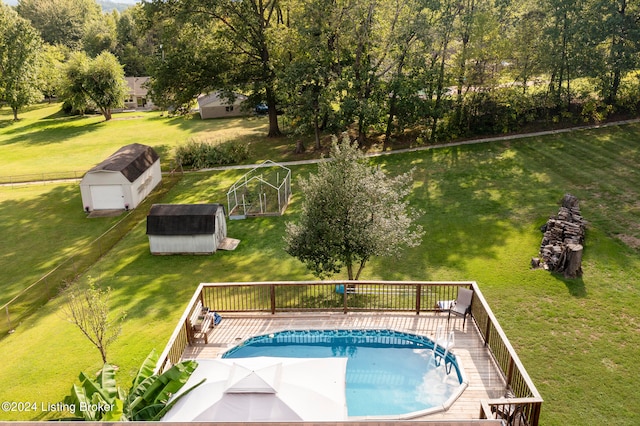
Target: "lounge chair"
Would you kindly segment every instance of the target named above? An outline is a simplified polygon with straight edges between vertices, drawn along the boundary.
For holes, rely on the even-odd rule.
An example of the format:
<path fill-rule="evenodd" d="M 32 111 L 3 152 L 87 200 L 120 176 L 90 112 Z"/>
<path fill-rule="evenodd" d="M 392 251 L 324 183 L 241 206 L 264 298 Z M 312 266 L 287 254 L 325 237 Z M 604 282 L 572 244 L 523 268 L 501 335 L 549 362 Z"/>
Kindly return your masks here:
<path fill-rule="evenodd" d="M 463 288 L 459 288 L 457 298 L 454 303 L 450 306 L 447 321 L 448 324 L 452 314 L 463 317 L 463 329 L 466 322 L 466 317 L 471 311 L 471 304 L 473 296 L 473 291 L 469 289 Z"/>

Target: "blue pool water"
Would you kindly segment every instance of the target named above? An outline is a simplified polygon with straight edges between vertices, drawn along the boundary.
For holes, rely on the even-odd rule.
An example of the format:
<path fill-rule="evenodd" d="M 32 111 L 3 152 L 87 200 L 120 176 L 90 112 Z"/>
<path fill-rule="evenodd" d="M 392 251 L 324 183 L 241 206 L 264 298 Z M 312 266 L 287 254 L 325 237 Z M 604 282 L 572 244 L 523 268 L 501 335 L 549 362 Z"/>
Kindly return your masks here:
<path fill-rule="evenodd" d="M 347 357 L 346 394 L 349 417 L 374 416 L 395 416 L 424 411 L 443 404 L 460 388 L 462 378 L 456 358 L 449 354 L 444 362 L 437 367 L 432 357 L 433 341 L 425 337 L 388 330 L 308 330 L 304 331 L 286 331 L 252 338 L 225 353 L 222 358 L 242 358 L 263 356 L 272 357 L 316 358 L 329 357 Z"/>

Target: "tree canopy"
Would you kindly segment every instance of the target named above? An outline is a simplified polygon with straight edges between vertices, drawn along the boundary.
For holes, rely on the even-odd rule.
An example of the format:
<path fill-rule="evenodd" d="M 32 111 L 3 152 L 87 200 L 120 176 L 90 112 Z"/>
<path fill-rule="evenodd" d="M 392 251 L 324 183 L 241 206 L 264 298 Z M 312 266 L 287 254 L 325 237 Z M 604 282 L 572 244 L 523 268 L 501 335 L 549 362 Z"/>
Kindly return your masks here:
<path fill-rule="evenodd" d="M 62 98 L 78 111 L 83 112 L 89 107 L 94 106 L 99 109 L 107 121 L 112 118 L 112 108 L 124 106 L 124 100 L 128 93 L 128 87 L 124 75 L 123 68 L 113 54 L 105 51 L 92 60 L 84 52 L 75 52 L 66 65 L 63 77 L 63 89 Z"/>
<path fill-rule="evenodd" d="M 318 164 L 318 172 L 298 182 L 304 197 L 301 214 L 297 221 L 286 223 L 286 251 L 303 262 L 318 277 L 329 276 L 346 268 L 349 280 L 358 279 L 368 260 L 375 256 L 397 256 L 403 248 L 419 246 L 423 234 L 421 226 L 414 224 L 416 212 L 411 209 L 406 198 L 413 184 L 411 172 L 394 177 L 387 177 L 383 171 L 367 164 L 356 143 L 352 143 L 345 134 L 340 142 L 335 137 L 331 149 L 331 158 Z"/>
<path fill-rule="evenodd" d="M 15 121 L 17 120 L 19 109 L 42 98 L 42 95 L 37 86 L 38 70 L 38 57 L 42 43 L 40 36 L 27 20 L 20 17 L 10 8 L 0 2 L 0 99 L 4 100 L 12 109 Z"/>
<path fill-rule="evenodd" d="M 277 118 L 276 67 L 277 58 L 273 58 L 276 40 L 269 36 L 284 23 L 280 0 L 224 0 L 218 1 L 204 0 L 165 2 L 161 0 L 154 0 L 145 4 L 149 25 L 162 28 L 162 49 L 160 61 L 156 65 L 157 77 L 167 79 L 168 84 L 161 82 L 152 83 L 153 92 L 162 99 L 174 98 L 178 101 L 192 100 L 200 94 L 215 90 L 222 90 L 230 94 L 236 89 L 250 94 L 249 104 L 263 101 L 268 105 L 269 136 L 281 135 Z M 173 75 L 178 75 L 183 84 L 176 84 L 165 72 L 168 66 Z M 188 34 L 198 34 L 198 38 L 189 38 Z M 216 78 L 208 79 L 202 77 L 213 74 Z M 189 88 L 189 93 L 184 92 L 185 86 Z"/>
<path fill-rule="evenodd" d="M 377 2 L 362 0 L 148 0 L 121 12 L 102 13 L 94 0 L 20 0 L 15 10 L 38 30 L 45 43 L 65 51 L 65 60 L 74 61 L 69 53 L 83 51 L 93 58 L 105 51 L 114 53 L 128 76 L 151 76 L 151 94 L 156 104 L 188 113 L 198 95 L 220 90 L 231 98 L 236 92 L 249 96 L 245 106 L 250 110 L 260 103 L 268 104 L 269 136 L 281 134 L 278 114 L 286 114 L 287 131 L 315 135 L 315 148 L 321 151 L 321 135 L 349 130 L 361 145 L 372 136 L 382 136 L 384 150 L 395 140 L 437 141 L 466 136 L 516 131 L 540 123 L 599 121 L 613 113 L 628 116 L 640 111 L 640 81 L 637 77 L 640 64 L 640 2 L 628 0 L 392 0 Z M 27 71 L 22 79 L 33 83 L 38 77 Z M 33 101 L 32 96 L 22 96 L 20 102 Z M 43 87 L 39 83 L 20 87 Z"/>
<path fill-rule="evenodd" d="M 82 45 L 82 40 L 87 23 L 92 20 L 100 18 L 101 14 L 100 6 L 93 0 L 19 0 L 16 10 L 21 16 L 29 20 L 40 33 L 44 41 L 52 45 L 63 45 L 73 50 L 81 49 Z"/>

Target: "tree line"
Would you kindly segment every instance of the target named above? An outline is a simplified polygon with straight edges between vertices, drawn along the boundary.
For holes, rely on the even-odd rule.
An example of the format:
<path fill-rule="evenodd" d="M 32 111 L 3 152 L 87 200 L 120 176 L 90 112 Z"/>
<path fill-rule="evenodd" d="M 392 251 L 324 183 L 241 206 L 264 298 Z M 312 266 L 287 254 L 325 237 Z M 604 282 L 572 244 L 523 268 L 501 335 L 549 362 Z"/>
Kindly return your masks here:
<path fill-rule="evenodd" d="M 361 142 L 375 134 L 387 144 L 408 134 L 419 141 L 441 140 L 475 134 L 508 132 L 541 122 L 600 121 L 613 114 L 636 114 L 640 90 L 640 3 L 628 0 L 321 0 L 148 0 L 123 13 L 96 14 L 93 0 L 21 0 L 16 11 L 38 29 L 46 46 L 63 46 L 72 50 L 82 48 L 90 58 L 108 50 L 118 59 L 127 75 L 151 75 L 150 87 L 156 104 L 186 111 L 199 94 L 219 89 L 230 97 L 239 92 L 249 96 L 248 106 L 264 103 L 268 106 L 269 136 L 279 136 L 278 112 L 285 112 L 295 132 L 314 135 L 318 147 L 321 133 L 348 130 Z M 63 16 L 87 16 L 82 25 L 55 21 L 55 13 L 37 15 L 45 3 L 85 5 L 77 11 Z"/>
<path fill-rule="evenodd" d="M 147 66 L 156 44 L 151 31 L 139 32 L 136 14 L 140 11 L 139 7 L 130 8 L 122 12 L 103 13 L 99 5 L 93 0 L 20 0 L 15 8 L 0 3 L 0 101 L 11 107 L 17 120 L 20 108 L 44 99 L 58 98 L 65 101 L 65 110 L 82 112 L 88 109 L 95 109 L 110 118 L 112 108 L 122 106 L 128 92 L 124 76 L 148 76 Z"/>
<path fill-rule="evenodd" d="M 153 0 L 143 4 L 148 24 L 157 30 L 163 43 L 163 58 L 153 61 L 153 91 L 169 103 L 188 103 L 197 93 L 211 89 L 241 91 L 269 105 L 270 135 L 279 135 L 277 109 L 285 110 L 297 132 L 315 134 L 318 145 L 320 132 L 350 128 L 361 142 L 372 134 L 383 135 L 385 143 L 412 130 L 424 141 L 482 133 L 508 132 L 539 121 L 600 120 L 613 113 L 636 113 L 640 86 L 637 70 L 640 57 L 640 3 L 627 0 L 319 0 L 312 2 L 292 0 Z"/>

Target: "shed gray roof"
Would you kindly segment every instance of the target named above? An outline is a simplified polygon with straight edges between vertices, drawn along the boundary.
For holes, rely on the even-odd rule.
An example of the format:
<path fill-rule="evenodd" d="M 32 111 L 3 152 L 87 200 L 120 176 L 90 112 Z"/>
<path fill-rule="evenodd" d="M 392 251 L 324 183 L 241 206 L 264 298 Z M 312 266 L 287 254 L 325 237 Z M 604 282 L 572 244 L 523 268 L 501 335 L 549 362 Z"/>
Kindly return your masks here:
<path fill-rule="evenodd" d="M 220 204 L 153 204 L 147 217 L 147 235 L 191 235 L 214 234 L 215 230 L 215 220 L 216 212 L 221 208 L 224 215 L 224 207 Z"/>
<path fill-rule="evenodd" d="M 139 177 L 157 161 L 159 157 L 153 148 L 141 144 L 136 143 L 124 146 L 109 157 L 88 171 L 87 173 L 102 171 L 111 171 L 120 172 L 126 177 L 128 181 L 133 182 Z"/>

